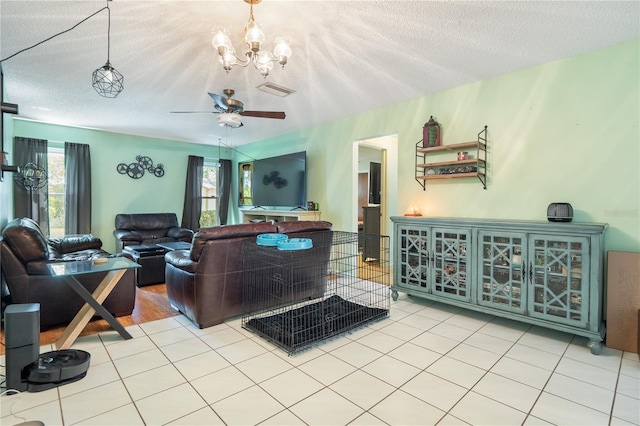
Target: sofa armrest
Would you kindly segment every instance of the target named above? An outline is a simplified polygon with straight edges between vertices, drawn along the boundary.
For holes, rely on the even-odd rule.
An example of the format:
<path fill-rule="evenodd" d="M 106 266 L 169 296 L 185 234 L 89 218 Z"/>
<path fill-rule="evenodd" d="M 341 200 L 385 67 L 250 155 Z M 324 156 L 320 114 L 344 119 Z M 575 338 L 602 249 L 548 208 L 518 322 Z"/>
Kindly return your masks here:
<path fill-rule="evenodd" d="M 113 233 L 113 234 L 117 240 L 122 241 L 130 241 L 141 242 L 143 241 L 143 237 L 139 233 L 135 231 L 123 230 L 116 229 Z"/>
<path fill-rule="evenodd" d="M 80 251 L 92 249 L 99 249 L 102 247 L 102 243 L 101 239 L 91 234 L 82 234 L 78 235 L 68 235 L 60 237 L 52 237 L 48 239 L 49 246 L 59 255 Z"/>
<path fill-rule="evenodd" d="M 187 242 L 191 242 L 193 237 L 194 233 L 193 231 L 187 228 L 179 227 L 170 227 L 167 232 L 167 236 L 174 238 L 178 240 Z"/>
<path fill-rule="evenodd" d="M 325 221 L 293 221 L 289 222 L 281 222 L 277 223 L 278 233 L 282 233 L 289 234 L 293 233 L 310 232 L 328 230 L 332 230 L 332 223 Z"/>
<path fill-rule="evenodd" d="M 191 273 L 195 273 L 198 266 L 198 262 L 191 260 L 189 250 L 173 250 L 165 254 L 165 261 L 168 266 L 170 265 L 178 269 Z"/>

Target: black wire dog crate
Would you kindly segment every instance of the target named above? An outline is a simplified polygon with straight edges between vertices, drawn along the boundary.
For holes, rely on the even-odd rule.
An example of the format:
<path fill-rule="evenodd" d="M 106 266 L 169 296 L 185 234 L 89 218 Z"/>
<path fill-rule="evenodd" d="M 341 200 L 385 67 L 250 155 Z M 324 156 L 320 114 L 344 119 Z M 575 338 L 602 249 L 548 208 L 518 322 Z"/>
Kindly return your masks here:
<path fill-rule="evenodd" d="M 389 237 L 380 235 L 364 236 L 373 239 L 380 247 L 380 255 L 376 258 L 363 259 L 359 251 L 358 233 L 339 231 L 328 231 L 323 233 L 295 234 L 296 238 L 312 238 L 313 247 L 305 250 L 280 250 L 275 247 L 260 246 L 254 241 L 246 241 L 243 248 L 244 273 L 243 282 L 243 304 L 242 327 L 256 333 L 291 354 L 298 352 L 326 339 L 385 318 L 389 315 L 390 303 L 389 258 Z"/>

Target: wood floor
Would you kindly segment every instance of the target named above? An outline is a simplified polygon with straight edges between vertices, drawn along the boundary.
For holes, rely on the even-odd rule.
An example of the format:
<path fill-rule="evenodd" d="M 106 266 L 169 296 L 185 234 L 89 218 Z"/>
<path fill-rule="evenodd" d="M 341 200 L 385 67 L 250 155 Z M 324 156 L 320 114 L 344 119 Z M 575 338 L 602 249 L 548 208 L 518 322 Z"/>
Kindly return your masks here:
<path fill-rule="evenodd" d="M 136 289 L 136 300 L 135 307 L 131 315 L 118 317 L 117 320 L 125 327 L 179 315 L 170 305 L 166 293 L 166 284 L 158 284 L 156 285 L 144 286 Z M 81 336 L 93 334 L 112 329 L 111 327 L 104 319 L 97 319 L 89 322 L 80 335 Z M 63 333 L 65 326 L 50 329 L 40 333 L 40 345 L 50 344 L 55 342 Z M 0 341 L 5 342 L 4 327 L 0 334 Z M 0 346 L 0 354 L 4 354 L 4 344 Z"/>

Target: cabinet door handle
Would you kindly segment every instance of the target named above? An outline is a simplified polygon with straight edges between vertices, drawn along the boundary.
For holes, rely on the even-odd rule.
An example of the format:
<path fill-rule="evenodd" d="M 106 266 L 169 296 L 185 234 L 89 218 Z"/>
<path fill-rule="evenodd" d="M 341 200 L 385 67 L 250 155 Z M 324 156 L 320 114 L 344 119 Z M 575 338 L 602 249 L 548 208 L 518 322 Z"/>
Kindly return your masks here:
<path fill-rule="evenodd" d="M 529 268 L 529 278 L 530 282 L 533 282 L 533 266 L 531 262 L 530 261 Z"/>

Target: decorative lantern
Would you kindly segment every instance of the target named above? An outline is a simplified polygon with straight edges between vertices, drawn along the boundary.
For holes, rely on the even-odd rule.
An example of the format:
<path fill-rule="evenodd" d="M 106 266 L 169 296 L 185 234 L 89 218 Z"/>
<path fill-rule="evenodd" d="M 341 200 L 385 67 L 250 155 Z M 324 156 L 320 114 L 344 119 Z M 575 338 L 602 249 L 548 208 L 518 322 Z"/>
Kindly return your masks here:
<path fill-rule="evenodd" d="M 441 146 L 440 126 L 433 118 L 433 116 L 431 116 L 429 121 L 424 124 L 423 129 L 423 148 Z"/>

